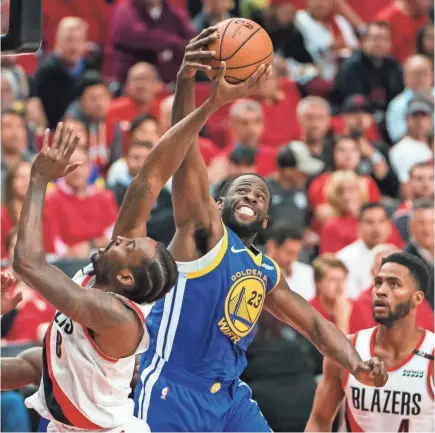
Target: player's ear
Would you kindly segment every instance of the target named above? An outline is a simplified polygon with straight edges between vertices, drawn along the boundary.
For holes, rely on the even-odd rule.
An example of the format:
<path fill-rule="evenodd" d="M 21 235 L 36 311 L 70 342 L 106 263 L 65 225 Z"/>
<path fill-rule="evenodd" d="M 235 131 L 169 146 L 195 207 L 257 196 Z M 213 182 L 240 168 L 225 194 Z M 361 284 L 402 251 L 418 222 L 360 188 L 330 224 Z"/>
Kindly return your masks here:
<path fill-rule="evenodd" d="M 133 274 L 131 270 L 127 268 L 126 268 L 119 270 L 116 277 L 119 282 L 125 286 L 131 286 L 134 284 L 135 280 Z"/>
<path fill-rule="evenodd" d="M 425 297 L 424 292 L 419 290 L 414 293 L 413 298 L 414 307 L 418 307 L 424 300 Z"/>
<path fill-rule="evenodd" d="M 262 226 L 262 228 L 264 231 L 267 227 L 269 219 L 269 217 L 267 214 L 264 220 Z"/>

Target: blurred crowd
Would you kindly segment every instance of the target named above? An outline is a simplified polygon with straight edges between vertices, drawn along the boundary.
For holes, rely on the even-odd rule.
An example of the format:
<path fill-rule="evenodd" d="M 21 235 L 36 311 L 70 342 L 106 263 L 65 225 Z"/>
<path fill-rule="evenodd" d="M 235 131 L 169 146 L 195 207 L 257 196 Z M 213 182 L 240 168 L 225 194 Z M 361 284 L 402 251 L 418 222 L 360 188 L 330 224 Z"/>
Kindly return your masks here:
<path fill-rule="evenodd" d="M 71 275 L 85 263 L 93 252 L 108 243 L 126 189 L 161 136 L 170 128 L 174 84 L 187 42 L 202 30 L 225 19 L 240 16 L 257 21 L 270 33 L 275 49 L 272 77 L 253 97 L 219 109 L 200 133 L 199 144 L 209 171 L 210 190 L 217 199 L 226 180 L 243 173 L 255 172 L 265 177 L 272 193 L 269 228 L 256 239 L 256 244 L 279 264 L 290 286 L 346 334 L 375 325 L 371 311 L 371 282 L 383 257 L 400 249 L 420 257 L 434 271 L 434 89 L 433 85 L 434 51 L 433 4 L 427 0 L 166 0 L 101 0 L 65 2 L 43 1 L 43 45 L 35 56 L 1 57 L 1 186 L 2 196 L 0 249 L 3 268 L 11 265 L 21 207 L 28 186 L 32 159 L 41 147 L 43 131 L 63 121 L 73 125 L 83 136 L 72 160 L 85 162 L 78 169 L 49 187 L 44 216 L 45 251 L 52 262 Z M 273 431 L 303 431 L 309 415 L 318 378 L 322 371 L 322 356 L 293 329 L 280 323 L 264 312 L 256 338 L 248 351 L 248 366 L 244 375 Z M 54 308 L 21 281 L 16 284 L 24 298 L 17 308 L 0 319 L 3 353 L 14 353 L 21 348 L 40 344 Z M 2 431 L 33 431 L 36 420 L 22 405 L 26 391 L 2 393 Z M 170 181 L 159 196 L 148 224 L 149 236 L 168 245 L 174 233 Z M 417 312 L 420 326 L 433 331 L 433 280 L 431 294 Z M 195 89 L 197 105 L 207 98 L 211 83 L 199 73 Z"/>

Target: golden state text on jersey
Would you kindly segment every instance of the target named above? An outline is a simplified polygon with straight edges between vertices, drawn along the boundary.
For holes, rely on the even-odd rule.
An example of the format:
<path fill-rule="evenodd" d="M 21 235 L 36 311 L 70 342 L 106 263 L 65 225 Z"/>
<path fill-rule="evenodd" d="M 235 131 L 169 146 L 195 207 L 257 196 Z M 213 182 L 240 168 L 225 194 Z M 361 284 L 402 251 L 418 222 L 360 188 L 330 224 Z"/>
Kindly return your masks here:
<path fill-rule="evenodd" d="M 150 366 L 162 361 L 206 379 L 223 381 L 232 380 L 239 377 L 246 364 L 245 352 L 254 336 L 259 318 L 267 295 L 279 283 L 280 269 L 274 261 L 254 248 L 247 249 L 238 236 L 225 226 L 224 236 L 216 246 L 203 257 L 195 261 L 186 263 L 178 263 L 179 277 L 175 286 L 167 296 L 155 304 L 147 321 L 151 343 L 146 355 Z M 155 362 L 150 361 L 155 356 Z"/>

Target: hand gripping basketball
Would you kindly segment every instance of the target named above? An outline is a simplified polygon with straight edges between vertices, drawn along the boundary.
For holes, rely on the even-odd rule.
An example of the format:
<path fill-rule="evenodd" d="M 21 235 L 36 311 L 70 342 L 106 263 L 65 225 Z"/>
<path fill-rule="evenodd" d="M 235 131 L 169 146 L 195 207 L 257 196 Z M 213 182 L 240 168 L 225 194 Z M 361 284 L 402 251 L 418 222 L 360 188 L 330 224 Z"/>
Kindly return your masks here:
<path fill-rule="evenodd" d="M 226 68 L 225 62 L 221 62 L 219 71 L 217 77 L 213 81 L 212 89 L 210 99 L 213 105 L 216 109 L 232 101 L 249 96 L 257 91 L 263 83 L 269 79 L 272 73 L 272 68 L 263 64 L 258 68 L 252 76 L 242 83 L 236 85 L 228 83 L 225 78 Z"/>

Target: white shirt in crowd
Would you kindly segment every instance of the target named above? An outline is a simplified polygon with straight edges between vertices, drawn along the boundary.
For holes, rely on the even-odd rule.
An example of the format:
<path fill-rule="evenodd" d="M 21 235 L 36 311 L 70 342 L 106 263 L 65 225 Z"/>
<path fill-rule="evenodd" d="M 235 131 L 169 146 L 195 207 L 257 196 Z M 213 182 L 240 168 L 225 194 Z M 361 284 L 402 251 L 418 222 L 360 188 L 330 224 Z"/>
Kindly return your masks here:
<path fill-rule="evenodd" d="M 433 153 L 426 143 L 416 140 L 408 136 L 406 136 L 392 147 L 389 153 L 389 157 L 391 165 L 398 178 L 401 183 L 405 183 L 409 181 L 409 171 L 415 164 L 425 162 L 431 160 L 433 157 Z"/>
<path fill-rule="evenodd" d="M 361 239 L 360 239 L 345 247 L 336 253 L 336 257 L 344 263 L 348 269 L 349 273 L 347 279 L 347 294 L 350 299 L 356 299 L 361 292 L 369 288 L 372 283 L 371 269 L 373 262 L 373 256 L 371 251 Z"/>
<path fill-rule="evenodd" d="M 315 295 L 316 290 L 315 289 L 314 273 L 313 268 L 309 265 L 297 261 L 292 263 L 291 268 L 291 276 L 285 276 L 286 281 L 291 289 L 295 292 L 302 296 L 305 300 L 310 301 Z"/>

